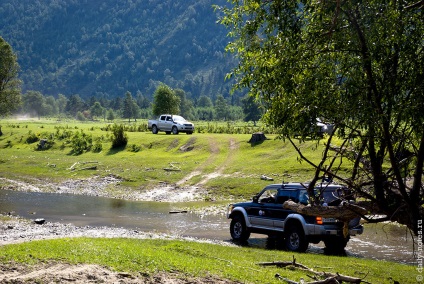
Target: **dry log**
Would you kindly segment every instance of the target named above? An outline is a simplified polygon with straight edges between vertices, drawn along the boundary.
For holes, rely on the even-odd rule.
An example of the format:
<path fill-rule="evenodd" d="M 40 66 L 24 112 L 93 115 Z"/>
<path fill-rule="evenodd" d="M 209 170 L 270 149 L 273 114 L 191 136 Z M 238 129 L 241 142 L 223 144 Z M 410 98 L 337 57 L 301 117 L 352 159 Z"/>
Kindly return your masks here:
<path fill-rule="evenodd" d="M 295 258 L 293 256 L 293 261 L 289 262 L 274 261 L 272 262 L 261 262 L 257 265 L 266 266 L 272 266 L 283 267 L 292 266 L 296 268 L 304 270 L 322 278 L 326 278 L 323 280 L 318 280 L 318 278 L 309 276 L 316 281 L 310 282 L 305 283 L 308 284 L 334 284 L 343 282 L 352 283 L 368 283 L 362 279 L 344 275 L 337 273 L 336 274 L 327 272 L 318 272 L 300 263 L 297 263 Z M 280 279 L 286 281 L 287 283 L 291 283 L 298 284 L 298 283 L 288 279 L 282 277 L 278 274 L 274 275 Z"/>
<path fill-rule="evenodd" d="M 367 215 L 367 210 L 361 207 L 347 202 L 343 202 L 338 206 L 323 206 L 319 205 L 313 206 L 306 206 L 302 204 L 294 202 L 290 200 L 283 203 L 283 208 L 292 210 L 301 214 L 312 216 L 320 216 L 326 218 L 335 218 L 345 222 L 347 222 L 359 216 Z"/>
<path fill-rule="evenodd" d="M 97 168 L 97 166 L 92 166 L 90 167 L 86 167 L 79 169 L 82 170 L 96 170 Z"/>

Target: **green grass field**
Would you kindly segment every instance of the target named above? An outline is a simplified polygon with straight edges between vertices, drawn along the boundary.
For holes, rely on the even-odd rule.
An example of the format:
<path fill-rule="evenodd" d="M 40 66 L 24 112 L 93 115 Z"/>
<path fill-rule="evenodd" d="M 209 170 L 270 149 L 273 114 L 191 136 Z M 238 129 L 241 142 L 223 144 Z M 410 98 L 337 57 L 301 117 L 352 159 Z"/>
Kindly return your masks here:
<path fill-rule="evenodd" d="M 402 283 L 416 283 L 416 274 L 415 267 L 396 263 L 368 260 L 349 257 L 342 257 L 308 254 L 295 254 L 283 251 L 236 247 L 231 247 L 193 242 L 162 240 L 104 239 L 74 238 L 76 239 L 60 239 L 45 241 L 37 241 L 0 247 L 0 263 L 6 263 L 10 261 L 28 263 L 34 265 L 41 262 L 58 261 L 75 264 L 79 263 L 92 264 L 97 264 L 111 268 L 117 271 L 129 272 L 135 275 L 152 275 L 159 272 L 171 272 L 194 277 L 205 277 L 211 275 L 244 283 L 285 283 L 274 277 L 277 273 L 283 277 L 297 281 L 301 278 L 310 281 L 308 277 L 311 273 L 296 269 L 280 268 L 271 266 L 267 267 L 259 266 L 258 262 L 292 261 L 294 256 L 297 262 L 307 266 L 315 271 L 337 273 L 363 279 L 369 283 L 394 283 L 394 279 Z"/>
<path fill-rule="evenodd" d="M 289 181 L 310 181 L 313 172 L 311 167 L 298 161 L 298 155 L 287 141 L 282 141 L 274 134 L 267 134 L 268 140 L 256 145 L 249 144 L 250 134 L 201 133 L 172 135 L 161 133 L 157 135 L 144 131 L 140 132 L 136 129 L 145 129 L 146 120 L 130 124 L 126 123 L 128 139 L 127 148 L 111 149 L 111 131 L 105 130 L 109 124 L 102 122 L 86 122 L 43 120 L 0 120 L 3 134 L 0 138 L 0 177 L 22 180 L 29 180 L 35 178 L 58 182 L 67 179 L 87 178 L 94 175 L 99 176 L 113 175 L 122 179 L 121 185 L 136 190 L 144 190 L 153 187 L 162 182 L 171 183 L 179 182 L 183 185 L 195 185 L 199 183 L 217 200 L 232 198 L 249 198 L 269 182 L 259 180 L 262 174 L 272 177 L 276 182 Z M 101 152 L 85 151 L 80 154 L 74 154 L 72 146 L 72 138 L 78 133 L 91 136 L 93 143 L 101 144 Z M 320 146 L 315 142 L 306 142 L 301 146 L 312 160 L 318 161 L 321 155 Z M 28 143 L 32 137 L 39 139 L 46 139 L 53 144 L 48 150 L 36 150 L 39 141 Z M 214 129 L 235 126 L 225 123 L 214 123 Z M 96 170 L 80 170 L 95 165 Z M 215 172 L 216 178 L 206 178 Z M 163 169 L 179 169 L 171 172 Z"/>

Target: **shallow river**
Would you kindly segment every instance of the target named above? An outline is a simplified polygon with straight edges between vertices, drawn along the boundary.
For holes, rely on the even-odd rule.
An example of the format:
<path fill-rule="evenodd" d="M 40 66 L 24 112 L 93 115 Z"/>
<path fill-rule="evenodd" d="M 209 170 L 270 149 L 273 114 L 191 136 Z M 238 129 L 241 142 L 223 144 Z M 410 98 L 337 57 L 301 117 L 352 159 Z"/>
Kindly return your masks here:
<path fill-rule="evenodd" d="M 149 232 L 156 232 L 218 240 L 230 240 L 229 231 L 229 221 L 222 215 L 201 215 L 192 213 L 170 214 L 175 209 L 172 203 L 128 201 L 108 198 L 62 194 L 25 192 L 0 190 L 0 213 L 13 212 L 17 215 L 30 219 L 43 218 L 50 222 L 72 223 L 77 226 L 101 226 L 120 227 Z M 366 224 L 363 235 L 352 237 L 346 249 L 347 256 L 382 259 L 414 264 L 412 239 L 405 227 L 385 224 Z M 247 246 L 266 248 L 268 243 L 266 236 L 253 234 Z M 322 243 L 310 246 L 309 253 L 324 253 Z"/>

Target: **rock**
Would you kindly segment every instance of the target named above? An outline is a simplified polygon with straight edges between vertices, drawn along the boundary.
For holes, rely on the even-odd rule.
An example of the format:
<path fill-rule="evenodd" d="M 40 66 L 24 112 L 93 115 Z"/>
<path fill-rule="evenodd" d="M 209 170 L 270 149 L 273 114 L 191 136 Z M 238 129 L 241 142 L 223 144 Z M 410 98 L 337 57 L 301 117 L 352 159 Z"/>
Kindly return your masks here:
<path fill-rule="evenodd" d="M 258 133 L 253 133 L 251 139 L 250 138 L 249 143 L 253 144 L 262 142 L 266 140 L 267 140 L 267 139 L 263 132 L 256 132 Z"/>
<path fill-rule="evenodd" d="M 261 178 L 261 180 L 271 181 L 275 180 L 274 179 L 265 175 L 262 175 Z"/>
<path fill-rule="evenodd" d="M 45 223 L 45 219 L 43 218 L 38 218 L 34 220 L 35 225 L 36 224 L 39 224 L 40 225 Z"/>

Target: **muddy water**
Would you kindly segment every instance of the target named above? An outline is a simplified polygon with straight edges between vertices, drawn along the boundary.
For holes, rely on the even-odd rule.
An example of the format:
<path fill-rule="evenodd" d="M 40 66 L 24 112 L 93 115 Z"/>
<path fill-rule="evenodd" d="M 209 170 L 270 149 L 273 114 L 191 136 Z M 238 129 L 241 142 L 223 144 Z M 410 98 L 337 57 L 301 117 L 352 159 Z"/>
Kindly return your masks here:
<path fill-rule="evenodd" d="M 219 240 L 230 240 L 228 228 L 230 222 L 222 215 L 218 216 L 210 215 L 203 216 L 191 213 L 175 214 L 169 214 L 177 208 L 171 203 L 126 201 L 116 199 L 88 196 L 61 194 L 24 192 L 0 190 L 0 213 L 13 212 L 17 215 L 30 219 L 43 218 L 50 222 L 72 223 L 77 226 L 99 226 L 122 227 L 147 232 L 156 232 Z M 413 264 L 414 263 L 412 238 L 404 227 L 384 224 L 371 225 L 367 224 L 363 235 L 352 237 L 346 249 L 346 254 L 350 256 L 388 260 Z M 252 234 L 247 246 L 266 248 L 269 242 L 265 236 Z M 310 245 L 309 253 L 324 253 L 323 247 L 321 243 L 317 245 Z"/>

